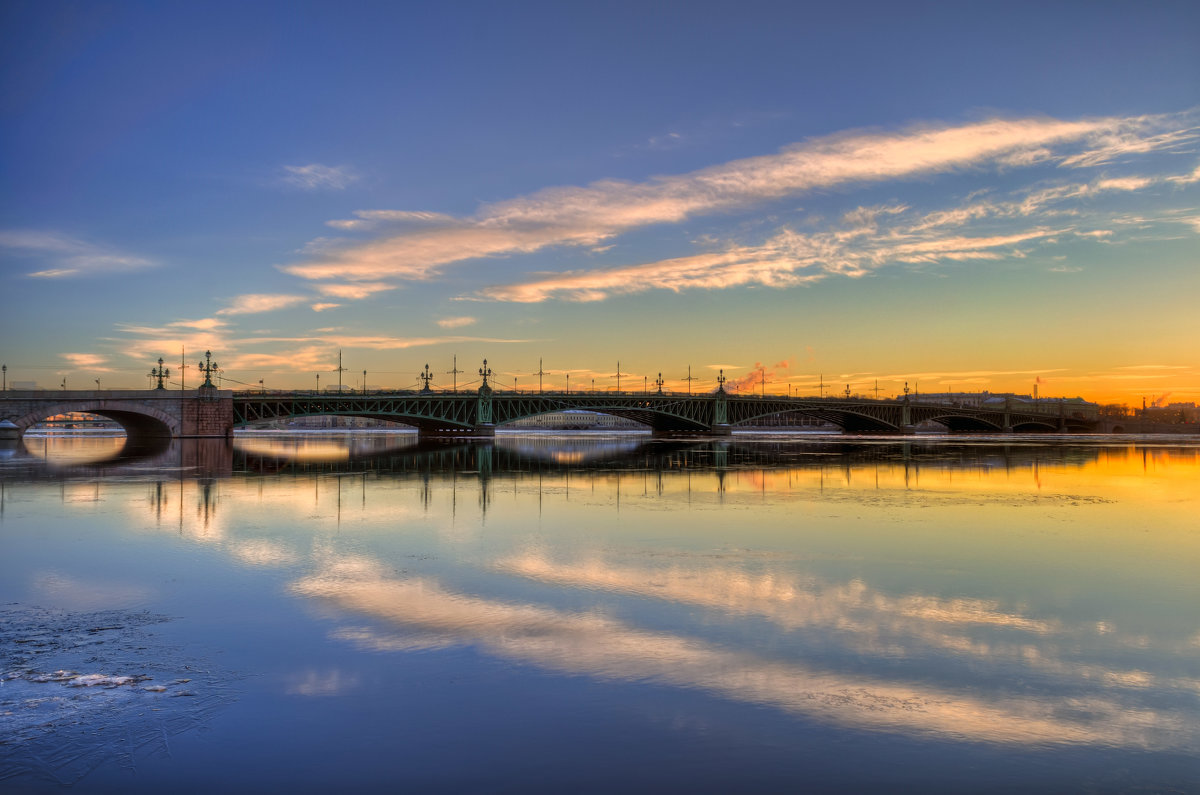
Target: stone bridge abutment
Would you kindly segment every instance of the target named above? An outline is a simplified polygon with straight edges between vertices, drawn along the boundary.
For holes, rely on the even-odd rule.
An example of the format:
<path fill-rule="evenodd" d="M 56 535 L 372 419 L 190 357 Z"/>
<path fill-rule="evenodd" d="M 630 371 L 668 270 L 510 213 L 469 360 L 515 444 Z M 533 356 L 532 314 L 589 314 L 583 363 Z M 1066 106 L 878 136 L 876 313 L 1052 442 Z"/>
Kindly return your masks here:
<path fill-rule="evenodd" d="M 89 413 L 110 419 L 121 425 L 131 442 L 163 438 L 223 438 L 232 434 L 233 422 L 232 392 L 226 390 L 203 389 L 184 392 L 164 390 L 14 391 L 0 393 L 0 422 L 10 435 L 21 436 L 31 427 L 49 417 L 70 413 Z"/>

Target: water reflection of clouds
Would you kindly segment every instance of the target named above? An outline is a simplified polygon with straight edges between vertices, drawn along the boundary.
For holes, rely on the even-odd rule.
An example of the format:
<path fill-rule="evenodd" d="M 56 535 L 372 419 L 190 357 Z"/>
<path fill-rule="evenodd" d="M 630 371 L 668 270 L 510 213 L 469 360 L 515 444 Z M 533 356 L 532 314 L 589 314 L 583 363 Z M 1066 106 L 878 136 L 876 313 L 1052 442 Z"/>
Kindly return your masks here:
<path fill-rule="evenodd" d="M 326 569 L 293 583 L 293 592 L 417 631 L 414 646 L 473 644 L 494 655 L 564 673 L 631 682 L 647 681 L 698 689 L 744 702 L 767 705 L 845 726 L 892 731 L 920 731 L 975 741 L 1028 745 L 1067 743 L 1156 748 L 1186 747 L 1196 740 L 1196 727 L 1172 711 L 1133 703 L 1108 690 L 1053 698 L 1011 694 L 991 698 L 933 686 L 825 671 L 727 648 L 700 639 L 640 629 L 599 612 L 572 612 L 533 604 L 502 601 L 450 591 L 432 578 L 401 579 L 388 575 L 383 567 L 358 560 L 344 566 L 334 559 Z M 371 650 L 412 649 L 392 635 L 358 627 L 339 631 L 339 636 Z"/>
<path fill-rule="evenodd" d="M 233 556 L 244 563 L 256 566 L 284 566 L 294 564 L 300 560 L 299 555 L 282 544 L 266 539 L 249 539 L 231 544 L 230 551 Z"/>
<path fill-rule="evenodd" d="M 996 664 L 1014 665 L 1046 675 L 1127 688 L 1157 688 L 1200 692 L 1200 680 L 1174 676 L 1157 676 L 1142 670 L 1118 670 L 1079 659 L 1081 642 L 1108 635 L 1111 646 L 1150 647 L 1144 635 L 1118 633 L 1110 621 L 1068 626 L 1058 619 L 1030 617 L 1017 610 L 1005 610 L 994 600 L 947 598 L 918 594 L 891 596 L 857 579 L 835 584 L 767 568 L 751 572 L 740 565 L 638 566 L 613 564 L 596 555 L 577 563 L 557 562 L 541 552 L 531 551 L 497 560 L 496 570 L 551 584 L 585 590 L 602 590 L 703 608 L 734 616 L 750 616 L 768 620 L 787 632 L 808 629 L 836 632 L 840 644 L 862 654 L 897 658 L 922 657 L 947 652 Z M 1075 647 L 1074 659 L 1064 659 L 1059 649 L 1065 643 Z M 972 636 L 982 629 L 985 637 Z"/>
<path fill-rule="evenodd" d="M 356 675 L 348 674 L 336 669 L 323 673 L 311 669 L 288 677 L 286 692 L 291 695 L 298 695 L 312 697 L 328 697 L 341 695 L 359 686 L 359 679 Z"/>
<path fill-rule="evenodd" d="M 50 570 L 34 572 L 31 576 L 32 593 L 40 604 L 49 605 L 68 610 L 89 610 L 126 608 L 147 604 L 152 594 L 148 589 L 119 582 L 80 579 L 60 572 Z"/>

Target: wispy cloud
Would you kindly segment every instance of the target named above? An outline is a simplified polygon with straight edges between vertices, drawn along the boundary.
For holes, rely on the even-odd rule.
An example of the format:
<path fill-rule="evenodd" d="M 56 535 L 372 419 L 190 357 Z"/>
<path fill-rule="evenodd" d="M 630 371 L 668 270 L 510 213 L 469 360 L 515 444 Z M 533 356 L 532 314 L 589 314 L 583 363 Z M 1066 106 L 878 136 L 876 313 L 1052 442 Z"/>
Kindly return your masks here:
<path fill-rule="evenodd" d="M 214 318 L 196 320 L 180 320 L 160 326 L 147 326 L 119 323 L 116 328 L 121 336 L 107 341 L 117 345 L 123 354 L 135 359 L 142 359 L 148 362 L 161 356 L 172 361 L 183 348 L 194 366 L 193 354 L 209 349 L 220 352 L 233 350 L 237 345 L 227 329 L 224 321 Z"/>
<path fill-rule="evenodd" d="M 478 322 L 476 318 L 468 316 L 452 317 L 442 318 L 436 321 L 439 327 L 450 329 L 464 327 L 472 325 Z"/>
<path fill-rule="evenodd" d="M 405 226 L 389 236 L 332 249 L 314 261 L 284 267 L 285 271 L 306 279 L 364 281 L 431 278 L 449 264 L 470 259 L 534 252 L 550 246 L 595 246 L 621 233 L 653 224 L 678 223 L 700 214 L 732 211 L 768 201 L 849 184 L 905 179 L 983 166 L 1030 152 L 1073 165 L 1108 162 L 1102 152 L 1171 150 L 1196 137 L 1191 128 L 1180 129 L 1178 117 L 1124 117 L 1066 121 L 1047 118 L 990 120 L 971 124 L 915 127 L 895 132 L 859 132 L 810 140 L 771 155 L 739 160 L 682 175 L 658 177 L 642 182 L 602 181 L 583 187 L 548 188 L 527 196 L 483 205 L 475 215 L 461 218 L 403 211 L 362 211 L 356 220 L 335 223 L 342 228 L 361 228 L 369 224 L 392 222 Z"/>
<path fill-rule="evenodd" d="M 38 278 L 59 278 L 100 273 L 113 273 L 152 267 L 157 264 L 151 260 L 132 255 L 56 232 L 31 230 L 0 230 L 0 248 L 7 249 L 16 256 L 32 260 L 37 263 L 37 269 L 26 274 Z"/>
<path fill-rule="evenodd" d="M 576 301 L 599 301 L 611 296 L 652 290 L 717 289 L 753 285 L 785 287 L 814 282 L 835 274 L 857 279 L 888 263 L 928 264 L 946 261 L 990 260 L 1023 256 L 1023 246 L 1059 234 L 1061 230 L 1038 228 L 1010 234 L 975 237 L 922 230 L 923 221 L 879 231 L 873 219 L 867 225 L 805 235 L 786 228 L 759 246 L 730 245 L 722 251 L 658 261 L 620 268 L 570 272 L 517 284 L 485 288 L 476 294 L 478 299 L 524 303 L 540 302 L 555 298 Z"/>
<path fill-rule="evenodd" d="M 234 315 L 259 313 L 273 311 L 295 305 L 310 299 L 302 295 L 278 294 L 247 294 L 236 297 L 226 308 L 218 310 L 217 315 Z"/>
<path fill-rule="evenodd" d="M 349 300 L 360 300 L 368 297 L 376 293 L 396 289 L 395 285 L 379 282 L 366 282 L 364 283 L 342 284 L 324 284 L 318 285 L 318 290 L 321 294 Z"/>
<path fill-rule="evenodd" d="M 311 305 L 312 310 L 316 312 L 322 312 L 331 309 L 340 307 L 342 304 L 327 302 L 319 302 Z"/>
<path fill-rule="evenodd" d="M 341 190 L 358 180 L 358 176 L 350 168 L 343 166 L 330 166 L 314 163 L 309 165 L 295 166 L 287 165 L 283 167 L 283 182 L 293 187 L 311 191 L 324 189 L 329 190 Z"/>
<path fill-rule="evenodd" d="M 103 355 L 87 353 L 64 353 L 60 356 L 67 361 L 73 368 L 78 369 L 96 372 L 111 372 L 112 368 L 108 366 L 108 357 Z"/>

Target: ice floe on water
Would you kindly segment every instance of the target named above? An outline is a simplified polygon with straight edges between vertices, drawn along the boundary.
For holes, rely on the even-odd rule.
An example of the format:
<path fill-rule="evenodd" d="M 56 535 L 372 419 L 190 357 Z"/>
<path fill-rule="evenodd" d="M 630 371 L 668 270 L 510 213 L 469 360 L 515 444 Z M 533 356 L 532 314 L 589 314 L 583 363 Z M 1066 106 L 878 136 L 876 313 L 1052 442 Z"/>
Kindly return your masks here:
<path fill-rule="evenodd" d="M 132 767 L 139 752 L 169 751 L 169 736 L 201 726 L 213 712 L 232 699 L 231 677 L 213 671 L 207 663 L 192 659 L 159 638 L 153 628 L 171 619 L 147 612 L 117 610 L 85 613 L 12 605 L 0 608 L 0 790 L 17 781 L 43 780 L 70 785 L 110 759 Z"/>

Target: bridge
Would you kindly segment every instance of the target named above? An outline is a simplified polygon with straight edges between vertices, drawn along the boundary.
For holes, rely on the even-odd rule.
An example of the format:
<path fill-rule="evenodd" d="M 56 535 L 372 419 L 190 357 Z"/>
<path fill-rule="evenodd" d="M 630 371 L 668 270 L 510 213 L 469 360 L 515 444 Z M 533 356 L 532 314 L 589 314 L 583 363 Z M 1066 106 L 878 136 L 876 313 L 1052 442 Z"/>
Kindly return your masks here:
<path fill-rule="evenodd" d="M 984 407 L 922 402 L 918 399 L 872 399 L 731 395 L 723 389 L 703 394 L 664 392 L 524 392 L 496 390 L 486 384 L 473 391 L 422 390 L 325 393 L 306 391 L 230 391 L 209 386 L 187 391 L 166 390 L 0 391 L 0 433 L 16 437 L 48 417 L 71 412 L 89 413 L 112 419 L 123 427 L 131 442 L 159 438 L 219 438 L 229 436 L 235 428 L 306 416 L 347 416 L 392 421 L 414 426 L 422 437 L 493 437 L 497 428 L 517 420 L 551 412 L 584 411 L 605 413 L 638 421 L 659 436 L 686 435 L 722 436 L 774 416 L 788 413 L 816 418 L 852 434 L 912 432 L 918 423 L 933 421 L 954 432 L 1074 432 L 1098 430 L 1098 420 L 1068 414 L 1062 402 L 1048 401 L 1032 406 L 1010 402 Z"/>

